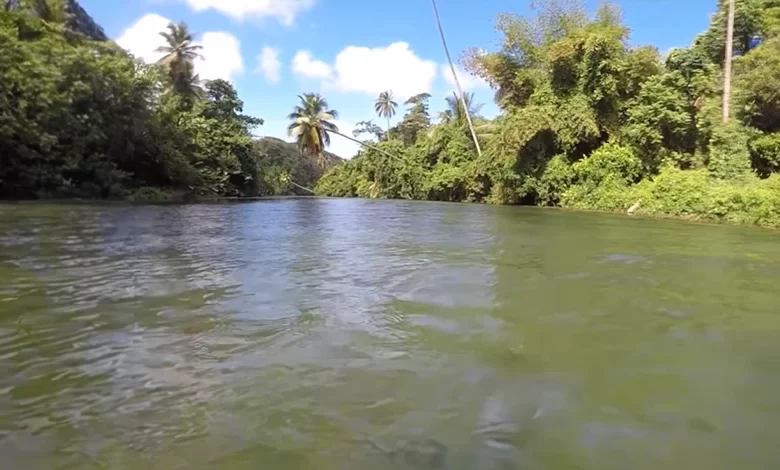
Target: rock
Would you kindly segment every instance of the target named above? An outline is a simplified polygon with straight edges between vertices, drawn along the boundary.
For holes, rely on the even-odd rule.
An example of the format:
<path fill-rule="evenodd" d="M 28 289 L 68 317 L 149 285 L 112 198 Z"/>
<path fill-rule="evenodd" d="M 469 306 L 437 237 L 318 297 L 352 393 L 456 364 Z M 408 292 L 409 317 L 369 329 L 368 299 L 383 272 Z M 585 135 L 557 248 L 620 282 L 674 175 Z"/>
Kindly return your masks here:
<path fill-rule="evenodd" d="M 109 39 L 102 27 L 97 24 L 92 18 L 79 4 L 76 0 L 68 0 L 66 8 L 69 14 L 68 27 L 73 30 L 81 33 L 93 40 L 100 41 L 108 41 Z"/>
<path fill-rule="evenodd" d="M 100 41 L 105 41 L 110 40 L 103 30 L 79 4 L 76 0 L 65 0 L 66 19 L 65 23 L 68 29 L 80 33 L 93 40 Z M 5 11 L 18 11 L 23 9 L 27 3 L 20 0 L 0 0 L 0 4 L 4 4 Z M 34 9 L 30 8 L 31 13 L 34 13 Z"/>
<path fill-rule="evenodd" d="M 630 207 L 627 211 L 627 215 L 633 215 L 635 212 L 640 206 L 640 201 L 638 201 Z"/>

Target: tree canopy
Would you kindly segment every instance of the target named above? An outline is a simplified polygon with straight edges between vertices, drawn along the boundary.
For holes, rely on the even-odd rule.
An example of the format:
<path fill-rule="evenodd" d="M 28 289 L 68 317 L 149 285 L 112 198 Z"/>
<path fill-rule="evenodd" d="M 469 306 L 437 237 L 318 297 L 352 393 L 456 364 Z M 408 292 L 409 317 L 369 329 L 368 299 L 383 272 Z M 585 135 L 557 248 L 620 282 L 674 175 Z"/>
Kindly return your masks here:
<path fill-rule="evenodd" d="M 199 53 L 194 34 L 183 24 L 172 24 L 161 33 L 166 40 L 160 63 L 144 64 L 109 41 L 95 41 L 57 20 L 57 3 L 30 4 L 37 14 L 26 14 L 20 9 L 0 13 L 0 197 L 140 197 L 177 193 L 199 196 L 245 196 L 288 193 L 310 185 L 322 195 L 546 205 L 622 211 L 640 202 L 640 212 L 780 226 L 780 37 L 780 0 L 736 0 L 732 106 L 734 119 L 724 126 L 720 120 L 724 75 L 726 0 L 713 0 L 712 24 L 687 47 L 674 50 L 664 57 L 651 45 L 632 45 L 619 8 L 606 2 L 592 12 L 576 0 L 537 1 L 532 15 L 500 14 L 495 22 L 500 39 L 495 50 L 469 49 L 460 57 L 464 69 L 491 85 L 501 114 L 493 118 L 482 117 L 472 95 L 446 97 L 444 113 L 431 117 L 429 93 L 415 94 L 400 105 L 390 91 L 381 93 L 366 114 L 386 119 L 386 130 L 369 120 L 360 121 L 352 134 L 366 144 L 352 160 L 342 163 L 325 152 L 332 138 L 346 138 L 335 125 L 338 114 L 319 93 L 302 93 L 288 118 L 292 144 L 251 136 L 264 120 L 243 114 L 243 103 L 231 83 L 220 80 L 202 82 L 194 72 Z M 467 108 L 482 151 L 480 155 L 464 118 Z M 388 118 L 402 114 L 392 127 Z"/>
<path fill-rule="evenodd" d="M 168 44 L 160 50 L 165 55 L 158 64 L 147 64 L 135 59 L 110 41 L 93 41 L 78 32 L 23 10 L 0 12 L 0 188 L 0 198 L 78 197 L 83 198 L 165 198 L 172 194 L 199 196 L 249 196 L 295 192 L 280 179 L 283 173 L 295 175 L 301 185 L 312 185 L 324 170 L 308 168 L 315 160 L 298 152 L 293 146 L 279 148 L 253 141 L 252 132 L 264 120 L 243 114 L 243 103 L 232 84 L 223 80 L 201 81 L 194 73 L 193 63 L 200 56 L 192 34 L 184 24 L 171 25 L 162 34 Z M 328 158 L 326 167 L 336 163 Z M 53 2 L 43 2 L 50 10 Z"/>
<path fill-rule="evenodd" d="M 457 97 L 449 97 L 439 124 L 431 124 L 425 95 L 406 101 L 407 113 L 378 146 L 403 157 L 395 162 L 370 149 L 324 175 L 316 189 L 326 195 L 557 205 L 598 210 L 624 210 L 641 200 L 640 211 L 714 219 L 747 218 L 751 224 L 780 225 L 780 137 L 780 3 L 776 0 L 737 0 L 735 27 L 734 91 L 733 106 L 737 119 L 725 126 L 720 123 L 725 37 L 725 1 L 712 2 L 717 9 L 708 28 L 688 47 L 675 50 L 663 59 L 655 46 L 630 46 L 620 10 L 607 2 L 591 13 L 578 1 L 552 0 L 538 3 L 530 18 L 509 13 L 499 15 L 496 26 L 501 38 L 497 50 L 469 49 L 460 60 L 469 72 L 490 83 L 502 114 L 493 119 L 476 118 L 475 127 L 484 151 L 481 159 L 468 136 Z M 689 198 L 679 197 L 681 189 L 660 192 L 657 187 L 689 177 L 707 203 L 694 207 Z M 478 111 L 479 105 L 466 96 L 470 112 Z"/>

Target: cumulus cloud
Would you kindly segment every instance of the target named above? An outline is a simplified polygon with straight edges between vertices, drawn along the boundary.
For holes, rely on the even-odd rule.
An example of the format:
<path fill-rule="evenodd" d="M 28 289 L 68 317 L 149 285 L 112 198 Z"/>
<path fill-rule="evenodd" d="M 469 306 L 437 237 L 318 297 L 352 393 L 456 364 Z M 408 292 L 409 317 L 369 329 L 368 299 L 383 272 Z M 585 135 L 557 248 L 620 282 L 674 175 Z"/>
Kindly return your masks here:
<path fill-rule="evenodd" d="M 137 57 L 149 63 L 153 63 L 161 57 L 160 53 L 155 50 L 166 43 L 159 33 L 166 30 L 167 26 L 171 21 L 157 14 L 147 14 L 126 29 L 116 41 L 121 47 L 127 50 Z"/>
<path fill-rule="evenodd" d="M 463 69 L 455 65 L 455 72 L 462 88 L 465 91 L 472 91 L 479 88 L 489 88 L 489 84 L 479 77 L 473 75 L 463 70 Z M 455 90 L 456 85 L 453 77 L 451 67 L 447 64 L 443 64 L 441 67 L 441 72 L 447 84 Z"/>
<path fill-rule="evenodd" d="M 332 69 L 329 65 L 322 61 L 314 59 L 309 51 L 302 50 L 296 53 L 293 59 L 292 65 L 292 69 L 295 74 L 308 78 L 321 79 L 325 79 L 330 77 L 332 73 Z"/>
<path fill-rule="evenodd" d="M 191 8 L 198 12 L 212 9 L 237 20 L 251 17 L 258 18 L 274 18 L 286 25 L 291 25 L 298 14 L 310 9 L 314 6 L 316 0 L 178 0 L 185 3 Z"/>
<path fill-rule="evenodd" d="M 196 62 L 195 67 L 196 72 L 200 74 L 200 78 L 206 80 L 219 78 L 231 81 L 244 71 L 243 62 L 240 51 L 240 43 L 236 37 L 230 34 L 223 32 L 206 32 L 199 43 L 203 48 L 201 52 L 205 60 Z"/>
<path fill-rule="evenodd" d="M 332 72 L 331 67 L 323 61 L 314 59 L 309 51 L 298 51 L 293 58 L 293 73 L 307 78 L 315 78 L 324 79 L 330 77 Z"/>
<path fill-rule="evenodd" d="M 273 47 L 265 46 L 258 57 L 258 66 L 257 71 L 265 76 L 268 81 L 272 83 L 279 83 L 280 77 L 281 63 L 279 59 L 279 51 Z"/>
<path fill-rule="evenodd" d="M 240 43 L 236 37 L 228 33 L 222 32 L 205 32 L 200 40 L 195 43 L 202 46 L 201 54 L 204 59 L 195 61 L 195 70 L 201 79 L 207 80 L 220 78 L 231 81 L 245 70 L 240 52 Z M 156 51 L 158 47 L 165 45 L 165 40 L 159 35 L 171 21 L 166 18 L 156 14 L 147 14 L 123 31 L 116 42 L 122 47 L 148 63 L 154 63 L 162 57 L 162 53 Z"/>
<path fill-rule="evenodd" d="M 419 93 L 430 92 L 437 73 L 437 63 L 419 58 L 412 50 L 407 42 L 395 42 L 386 47 L 373 48 L 353 46 L 346 47 L 336 57 L 334 63 L 330 65 L 320 60 L 315 60 L 308 51 L 300 51 L 293 62 L 293 72 L 304 77 L 322 79 L 325 86 L 343 91 L 352 92 L 359 92 L 375 95 L 383 91 L 392 90 L 397 97 L 404 99 Z"/>

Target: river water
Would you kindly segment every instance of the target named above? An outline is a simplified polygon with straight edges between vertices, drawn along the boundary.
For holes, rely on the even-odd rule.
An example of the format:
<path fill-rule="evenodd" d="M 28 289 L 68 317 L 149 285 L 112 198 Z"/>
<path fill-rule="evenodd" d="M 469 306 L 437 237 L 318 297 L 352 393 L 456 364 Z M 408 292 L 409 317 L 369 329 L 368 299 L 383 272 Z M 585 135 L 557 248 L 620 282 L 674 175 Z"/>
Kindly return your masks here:
<path fill-rule="evenodd" d="M 0 206 L 0 465 L 4 469 L 573 469 L 775 469 L 780 457 L 776 434 L 780 409 L 780 235 L 770 231 L 548 210 L 454 204 L 317 199 L 225 204 L 145 206 L 16 204 Z"/>

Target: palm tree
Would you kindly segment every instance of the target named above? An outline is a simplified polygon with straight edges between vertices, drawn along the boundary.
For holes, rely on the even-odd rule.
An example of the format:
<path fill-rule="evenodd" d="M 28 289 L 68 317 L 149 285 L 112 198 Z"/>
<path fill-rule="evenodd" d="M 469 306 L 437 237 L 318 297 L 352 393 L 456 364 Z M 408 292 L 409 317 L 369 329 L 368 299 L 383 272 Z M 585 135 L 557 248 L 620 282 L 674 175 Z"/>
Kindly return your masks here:
<path fill-rule="evenodd" d="M 166 40 L 167 45 L 159 47 L 156 51 L 165 53 L 165 56 L 160 59 L 159 62 L 169 66 L 174 65 L 180 65 L 184 63 L 191 63 L 196 59 L 202 58 L 201 53 L 197 52 L 203 48 L 199 45 L 194 44 L 194 33 L 190 32 L 187 25 L 183 22 L 178 23 L 180 24 L 169 23 L 167 27 L 168 31 L 158 33 Z"/>
<path fill-rule="evenodd" d="M 387 129 L 386 138 L 389 138 L 390 118 L 395 115 L 398 104 L 393 99 L 394 97 L 392 91 L 384 91 L 386 92 L 381 92 L 375 102 L 375 110 L 378 116 L 387 118 Z"/>
<path fill-rule="evenodd" d="M 203 98 L 205 94 L 204 90 L 201 85 L 201 81 L 198 74 L 194 74 L 193 66 L 191 63 L 185 64 L 182 71 L 176 75 L 175 80 L 172 84 L 172 88 L 174 92 L 183 97 L 188 102 Z"/>
<path fill-rule="evenodd" d="M 166 31 L 159 33 L 165 39 L 167 44 L 158 48 L 157 51 L 166 54 L 157 62 L 167 67 L 172 86 L 175 92 L 186 97 L 196 96 L 202 94 L 202 90 L 199 85 L 200 81 L 198 76 L 194 74 L 194 60 L 202 58 L 199 51 L 203 48 L 199 45 L 194 44 L 194 33 L 190 32 L 186 24 L 182 22 L 177 25 L 173 23 L 169 23 Z"/>
<path fill-rule="evenodd" d="M 338 132 L 337 126 L 330 121 L 338 118 L 338 111 L 328 109 L 328 103 L 321 95 L 313 93 L 306 93 L 298 96 L 300 104 L 295 106 L 293 112 L 287 116 L 293 121 L 288 127 L 288 132 L 290 136 L 295 138 L 299 149 L 304 153 L 311 156 L 316 156 L 320 158 L 320 163 L 325 163 L 321 153 L 330 143 L 330 132 Z"/>
<path fill-rule="evenodd" d="M 453 122 L 459 123 L 468 122 L 467 116 L 478 114 L 483 105 L 474 103 L 474 93 L 465 93 L 462 100 L 460 100 L 454 91 L 452 95 L 445 98 L 448 108 L 439 114 L 441 121 L 446 123 Z"/>

